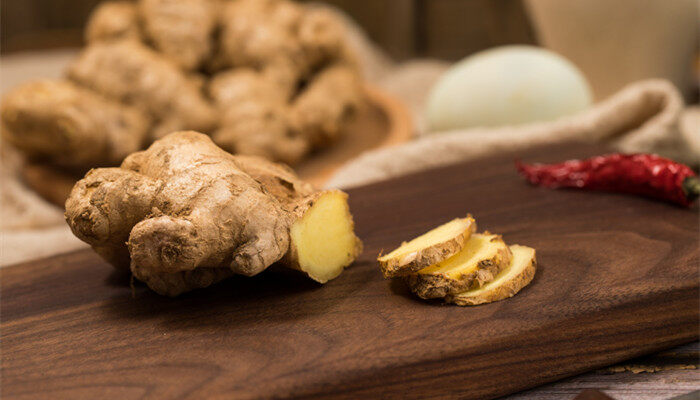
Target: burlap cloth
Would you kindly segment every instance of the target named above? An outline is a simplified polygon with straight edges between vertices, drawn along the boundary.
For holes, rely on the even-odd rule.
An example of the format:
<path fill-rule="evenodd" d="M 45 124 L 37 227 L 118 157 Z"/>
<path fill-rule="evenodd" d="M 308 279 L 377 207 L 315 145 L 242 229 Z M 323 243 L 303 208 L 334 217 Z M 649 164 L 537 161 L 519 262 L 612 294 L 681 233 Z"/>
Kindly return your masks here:
<path fill-rule="evenodd" d="M 373 45 L 358 28 L 346 19 L 354 45 L 360 54 L 366 78 L 377 86 L 403 100 L 412 112 L 416 129 L 416 140 L 403 145 L 368 152 L 343 167 L 328 183 L 328 187 L 350 187 L 501 151 L 523 149 L 533 146 L 575 139 L 592 142 L 604 142 L 624 152 L 655 152 L 696 166 L 700 160 L 700 108 L 686 109 L 677 89 L 664 80 L 652 80 L 633 83 L 610 98 L 579 114 L 554 121 L 521 126 L 511 126 L 492 129 L 472 129 L 431 134 L 425 131 L 422 116 L 423 104 L 430 87 L 449 65 L 442 62 L 421 60 L 398 64 L 393 62 Z M 1 145 L 2 161 L 0 172 L 1 197 L 0 210 L 0 266 L 69 251 L 87 246 L 72 236 L 63 219 L 62 210 L 45 202 L 24 186 L 18 176 L 21 158 L 11 149 Z M 2 61 L 3 91 L 25 80 L 43 76 L 57 76 L 69 57 L 63 53 L 50 56 L 36 55 L 20 60 L 7 57 Z M 50 67 L 37 70 L 36 65 L 45 65 Z"/>

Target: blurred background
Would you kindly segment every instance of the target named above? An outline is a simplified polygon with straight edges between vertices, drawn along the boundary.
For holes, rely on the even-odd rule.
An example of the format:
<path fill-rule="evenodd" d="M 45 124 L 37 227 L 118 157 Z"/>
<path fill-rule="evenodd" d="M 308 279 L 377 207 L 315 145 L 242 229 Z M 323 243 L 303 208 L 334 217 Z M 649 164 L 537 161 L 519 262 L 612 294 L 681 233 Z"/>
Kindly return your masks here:
<path fill-rule="evenodd" d="M 600 0 L 578 1 L 538 0 L 328 0 L 323 2 L 342 9 L 365 30 L 369 37 L 398 62 L 418 57 L 455 61 L 480 50 L 507 44 L 541 44 L 565 56 L 580 68 L 589 80 L 598 99 L 613 93 L 626 83 L 645 78 L 660 77 L 670 79 L 681 91 L 688 102 L 698 101 L 697 77 L 698 53 L 698 1 L 694 0 Z M 83 44 L 83 28 L 90 12 L 101 0 L 1 0 L 1 20 L 0 47 L 3 55 L 29 50 L 75 47 Z"/>
<path fill-rule="evenodd" d="M 526 15 L 524 4 L 519 0 L 330 0 L 325 2 L 344 10 L 363 27 L 372 39 L 383 47 L 390 55 L 399 60 L 422 56 L 456 60 L 469 53 L 500 44 L 519 43 L 531 44 L 535 42 L 534 32 Z M 82 29 L 91 11 L 101 0 L 2 0 L 2 54 L 23 50 L 78 46 L 82 44 Z"/>

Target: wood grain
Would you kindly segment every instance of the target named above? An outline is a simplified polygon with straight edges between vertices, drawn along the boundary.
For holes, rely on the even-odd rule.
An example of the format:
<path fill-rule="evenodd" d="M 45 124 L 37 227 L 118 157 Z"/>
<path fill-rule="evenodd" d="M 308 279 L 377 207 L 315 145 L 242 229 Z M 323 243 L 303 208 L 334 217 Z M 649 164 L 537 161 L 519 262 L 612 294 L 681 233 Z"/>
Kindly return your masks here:
<path fill-rule="evenodd" d="M 700 343 L 694 342 L 690 344 L 680 346 L 623 362 L 619 364 L 568 378 L 501 398 L 501 400 L 551 400 L 572 399 L 584 389 L 603 388 L 605 393 L 616 400 L 681 400 L 675 398 L 696 391 L 700 392 Z M 629 370 L 635 370 L 639 372 L 639 366 L 648 371 L 657 371 L 652 373 L 633 373 Z"/>
<path fill-rule="evenodd" d="M 528 186 L 514 173 L 511 154 L 435 170 L 351 190 L 351 205 L 366 252 L 339 278 L 321 287 L 289 271 L 272 269 L 254 278 L 237 278 L 175 299 L 161 298 L 137 283 L 132 296 L 128 276 L 116 273 L 89 250 L 1 269 L 2 399 L 87 398 L 149 399 L 358 398 L 440 399 L 444 398 L 489 399 L 698 339 L 699 287 L 698 208 L 687 210 L 650 200 L 613 194 L 547 190 Z M 437 224 L 470 211 L 483 228 L 503 234 L 506 241 L 536 247 L 540 266 L 533 283 L 511 300 L 467 309 L 416 300 L 401 283 L 382 280 L 375 258 L 378 253 Z M 601 152 L 599 148 L 572 145 L 534 150 L 519 156 L 526 161 L 551 161 Z"/>
<path fill-rule="evenodd" d="M 593 389 L 587 389 L 582 392 L 573 399 L 576 400 L 614 400 L 614 399 L 600 391 Z"/>

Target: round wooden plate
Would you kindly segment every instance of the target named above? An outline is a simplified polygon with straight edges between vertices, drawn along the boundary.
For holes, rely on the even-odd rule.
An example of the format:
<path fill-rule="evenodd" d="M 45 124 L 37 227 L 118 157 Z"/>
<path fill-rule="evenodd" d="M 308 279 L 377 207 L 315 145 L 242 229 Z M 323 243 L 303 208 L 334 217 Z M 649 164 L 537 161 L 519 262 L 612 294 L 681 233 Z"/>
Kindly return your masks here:
<path fill-rule="evenodd" d="M 410 140 L 413 136 L 412 120 L 409 112 L 399 100 L 372 86 L 366 86 L 366 92 L 368 100 L 367 104 L 347 126 L 341 140 L 328 149 L 323 149 L 295 167 L 300 177 L 320 187 L 332 176 L 335 171 L 348 161 L 366 151 L 398 144 Z M 21 172 L 25 183 L 42 197 L 53 204 L 63 207 L 72 187 L 80 177 L 63 172 L 51 167 L 40 164 L 27 163 Z"/>

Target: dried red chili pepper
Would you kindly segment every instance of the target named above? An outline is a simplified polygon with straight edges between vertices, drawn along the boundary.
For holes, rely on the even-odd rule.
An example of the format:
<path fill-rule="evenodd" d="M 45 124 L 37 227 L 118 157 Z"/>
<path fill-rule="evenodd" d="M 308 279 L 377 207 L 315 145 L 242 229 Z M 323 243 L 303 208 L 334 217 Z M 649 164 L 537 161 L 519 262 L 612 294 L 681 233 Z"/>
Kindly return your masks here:
<path fill-rule="evenodd" d="M 531 184 L 552 188 L 576 188 L 637 194 L 669 201 L 687 207 L 700 195 L 700 181 L 694 172 L 687 166 L 653 154 L 609 154 L 582 160 L 571 160 L 555 164 L 524 164 L 516 161 L 516 168 Z"/>

